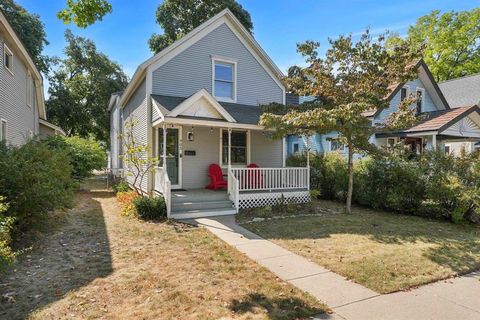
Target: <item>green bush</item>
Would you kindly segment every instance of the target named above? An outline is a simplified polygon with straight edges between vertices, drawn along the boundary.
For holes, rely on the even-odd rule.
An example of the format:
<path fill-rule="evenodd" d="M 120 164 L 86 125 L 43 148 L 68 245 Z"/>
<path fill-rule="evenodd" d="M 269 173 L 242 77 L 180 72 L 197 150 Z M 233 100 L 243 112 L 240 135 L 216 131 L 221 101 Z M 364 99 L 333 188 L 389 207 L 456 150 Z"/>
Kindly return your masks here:
<path fill-rule="evenodd" d="M 11 248 L 12 237 L 11 235 L 15 219 L 4 215 L 9 206 L 5 202 L 5 198 L 0 195 L 0 271 L 3 271 L 5 268 L 13 263 L 15 255 Z"/>
<path fill-rule="evenodd" d="M 79 137 L 75 137 L 52 136 L 45 139 L 44 142 L 51 148 L 58 150 L 65 150 L 70 157 L 73 170 L 72 174 L 75 179 L 81 180 L 91 175 L 94 170 L 99 170 L 105 168 L 107 160 L 105 150 L 100 146 L 98 142 L 93 139 L 86 139 Z"/>
<path fill-rule="evenodd" d="M 51 150 L 46 144 L 32 141 L 20 147 L 8 147 L 0 143 L 0 188 L 0 192 L 9 204 L 6 215 L 15 218 L 15 229 L 20 230 L 24 229 L 43 214 L 56 208 L 70 204 L 75 186 L 71 177 L 72 170 L 69 156 L 65 150 Z"/>
<path fill-rule="evenodd" d="M 115 194 L 119 193 L 120 192 L 127 192 L 131 190 L 130 186 L 129 185 L 126 181 L 122 180 L 117 183 L 115 183 L 112 187 L 113 190 Z"/>
<path fill-rule="evenodd" d="M 145 220 L 158 220 L 166 218 L 166 209 L 165 202 L 163 197 L 157 196 L 159 197 L 139 197 L 134 199 L 133 203 L 136 211 L 139 217 Z"/>

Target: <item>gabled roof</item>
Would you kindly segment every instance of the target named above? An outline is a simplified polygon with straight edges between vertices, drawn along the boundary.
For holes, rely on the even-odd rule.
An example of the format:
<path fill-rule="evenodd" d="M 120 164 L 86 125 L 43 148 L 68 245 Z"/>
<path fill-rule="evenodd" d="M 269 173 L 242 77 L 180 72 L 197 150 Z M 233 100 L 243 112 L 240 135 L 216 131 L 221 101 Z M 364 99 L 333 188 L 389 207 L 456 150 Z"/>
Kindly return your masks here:
<path fill-rule="evenodd" d="M 449 103 L 453 108 L 464 105 L 472 105 L 480 103 L 480 73 L 472 75 L 463 77 L 449 80 L 439 83 L 439 86 L 445 97 Z"/>
<path fill-rule="evenodd" d="M 36 84 L 35 89 L 36 87 L 37 106 L 40 118 L 46 119 L 46 114 L 43 91 L 43 79 L 35 64 L 21 41 L 18 37 L 6 18 L 0 9 L 0 30 L 4 29 L 6 32 L 5 36 L 10 38 L 8 40 L 15 44 L 17 53 L 21 53 L 19 57 L 23 63 L 27 65 L 32 72 L 32 77 Z"/>
<path fill-rule="evenodd" d="M 145 77 L 147 69 L 157 65 L 163 61 L 167 61 L 174 57 L 180 52 L 202 38 L 210 28 L 219 26 L 223 23 L 227 23 L 237 31 L 237 33 L 242 39 L 246 47 L 257 59 L 275 81 L 283 88 L 282 79 L 284 75 L 248 31 L 228 8 L 223 10 L 175 42 L 140 65 L 135 72 L 133 77 L 125 90 L 120 102 L 122 106 L 130 97 L 132 93 Z"/>
<path fill-rule="evenodd" d="M 225 110 L 230 115 L 231 115 L 236 122 L 242 124 L 247 124 L 258 125 L 262 111 L 261 106 L 255 106 L 239 104 L 236 103 L 218 102 Z M 188 98 L 181 97 L 158 95 L 151 95 L 152 99 L 161 106 L 169 111 L 173 110 Z"/>

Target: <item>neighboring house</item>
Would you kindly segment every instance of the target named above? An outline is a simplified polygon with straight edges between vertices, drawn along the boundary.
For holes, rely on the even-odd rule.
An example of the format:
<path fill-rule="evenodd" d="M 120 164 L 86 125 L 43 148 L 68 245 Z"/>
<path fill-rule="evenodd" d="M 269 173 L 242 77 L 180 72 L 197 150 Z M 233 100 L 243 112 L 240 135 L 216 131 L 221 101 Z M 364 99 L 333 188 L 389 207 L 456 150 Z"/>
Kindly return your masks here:
<path fill-rule="evenodd" d="M 34 63 L 19 39 L 3 14 L 0 10 L 0 131 L 0 140 L 5 141 L 9 144 L 17 146 L 21 145 L 36 136 L 43 136 L 55 134 L 64 134 L 62 129 L 47 122 L 43 93 L 42 78 Z"/>
<path fill-rule="evenodd" d="M 480 119 L 479 108 L 473 102 L 458 108 L 452 108 L 432 76 L 426 64 L 422 60 L 417 64 L 418 78 L 403 84 L 396 85 L 387 98 L 390 102 L 389 107 L 383 110 L 373 110 L 363 114 L 372 121 L 372 126 L 381 125 L 393 112 L 397 111 L 400 101 L 413 93 L 418 99 L 417 104 L 411 107 L 416 109 L 419 119 L 419 123 L 411 128 L 394 132 L 383 132 L 379 131 L 370 137 L 370 142 L 380 147 L 388 147 L 403 142 L 412 152 L 419 153 L 426 149 L 435 149 L 439 148 L 448 152 L 459 153 L 461 149 L 467 147 L 467 152 L 472 151 L 473 143 L 480 141 Z M 344 145 L 334 139 L 339 136 L 335 131 L 327 134 L 315 135 L 308 138 L 299 136 L 288 136 L 287 141 L 287 154 L 292 154 L 303 151 L 307 148 L 314 152 L 339 152 L 346 155 L 347 151 Z"/>
<path fill-rule="evenodd" d="M 154 174 L 148 175 L 141 186 L 145 193 L 159 193 L 165 196 L 169 216 L 180 218 L 236 213 L 241 208 L 275 204 L 282 196 L 290 201 L 300 202 L 309 200 L 309 189 L 308 168 L 285 168 L 285 139 L 274 140 L 269 137 L 269 132 L 258 124 L 261 111 L 260 104 L 285 103 L 286 95 L 280 71 L 255 40 L 227 8 L 204 23 L 138 67 L 131 81 L 123 93 L 113 95 L 109 107 L 111 114 L 111 135 L 110 166 L 116 172 L 122 172 L 125 168 L 122 159 L 122 142 L 117 137 L 125 128 L 125 123 L 133 119 L 138 122 L 134 131 L 137 142 L 151 146 L 151 155 L 160 158 L 160 164 Z M 228 181 L 227 191 L 210 191 L 204 189 L 211 181 L 208 168 L 210 164 L 218 164 L 223 169 L 224 179 Z M 259 169 L 246 169 L 248 164 L 256 164 Z M 132 177 L 126 176 L 127 180 L 132 184 Z"/>

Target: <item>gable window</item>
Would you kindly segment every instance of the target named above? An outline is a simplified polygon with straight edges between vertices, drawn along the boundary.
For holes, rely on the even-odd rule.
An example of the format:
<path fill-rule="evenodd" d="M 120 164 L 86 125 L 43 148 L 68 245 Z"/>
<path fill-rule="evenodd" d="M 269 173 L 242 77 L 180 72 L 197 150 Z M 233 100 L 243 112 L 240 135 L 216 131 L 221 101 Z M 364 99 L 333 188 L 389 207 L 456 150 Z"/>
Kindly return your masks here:
<path fill-rule="evenodd" d="M 408 88 L 409 90 L 408 86 L 405 86 L 401 88 L 401 101 L 405 100 L 407 98 L 408 94 Z"/>
<path fill-rule="evenodd" d="M 343 151 L 345 150 L 345 146 L 337 139 L 332 139 L 330 142 L 330 150 L 333 151 Z"/>
<path fill-rule="evenodd" d="M 299 151 L 299 143 L 293 143 L 293 153 L 298 153 Z"/>
<path fill-rule="evenodd" d="M 4 66 L 9 72 L 13 74 L 13 55 L 12 51 L 8 48 L 6 44 L 4 44 Z"/>
<path fill-rule="evenodd" d="M 417 114 L 421 113 L 422 111 L 424 99 L 424 89 L 420 88 L 417 88 L 416 91 L 416 110 Z"/>
<path fill-rule="evenodd" d="M 7 121 L 4 119 L 0 119 L 0 141 L 6 141 L 7 139 Z"/>
<path fill-rule="evenodd" d="M 248 133 L 245 131 L 231 131 L 231 165 L 246 165 L 248 160 L 248 136 L 247 138 Z M 222 165 L 228 165 L 228 130 L 222 130 Z"/>
<path fill-rule="evenodd" d="M 213 71 L 213 95 L 220 101 L 225 101 L 236 102 L 236 61 L 231 61 L 224 59 L 214 58 L 212 59 Z"/>
<path fill-rule="evenodd" d="M 26 92 L 27 98 L 26 100 L 27 106 L 31 107 L 33 104 L 33 91 L 34 93 L 33 87 L 33 83 L 31 73 L 30 75 L 30 71 L 27 75 Z"/>

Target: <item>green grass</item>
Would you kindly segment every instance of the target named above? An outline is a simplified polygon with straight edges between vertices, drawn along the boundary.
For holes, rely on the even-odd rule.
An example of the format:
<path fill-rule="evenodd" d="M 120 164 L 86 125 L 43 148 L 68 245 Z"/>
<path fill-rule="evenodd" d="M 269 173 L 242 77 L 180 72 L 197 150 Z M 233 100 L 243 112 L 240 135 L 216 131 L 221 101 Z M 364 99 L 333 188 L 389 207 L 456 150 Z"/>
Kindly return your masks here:
<path fill-rule="evenodd" d="M 256 233 L 331 270 L 380 293 L 387 293 L 406 289 L 423 284 L 480 269 L 480 226 L 458 225 L 452 223 L 355 207 L 351 215 L 342 213 L 344 205 L 332 202 L 323 201 L 313 204 L 322 215 L 306 217 L 293 217 L 250 223 L 244 223 L 243 226 Z M 245 216 L 238 219 L 245 221 Z M 253 216 L 250 211 L 249 220 Z M 311 213 L 311 207 L 306 210 Z"/>

